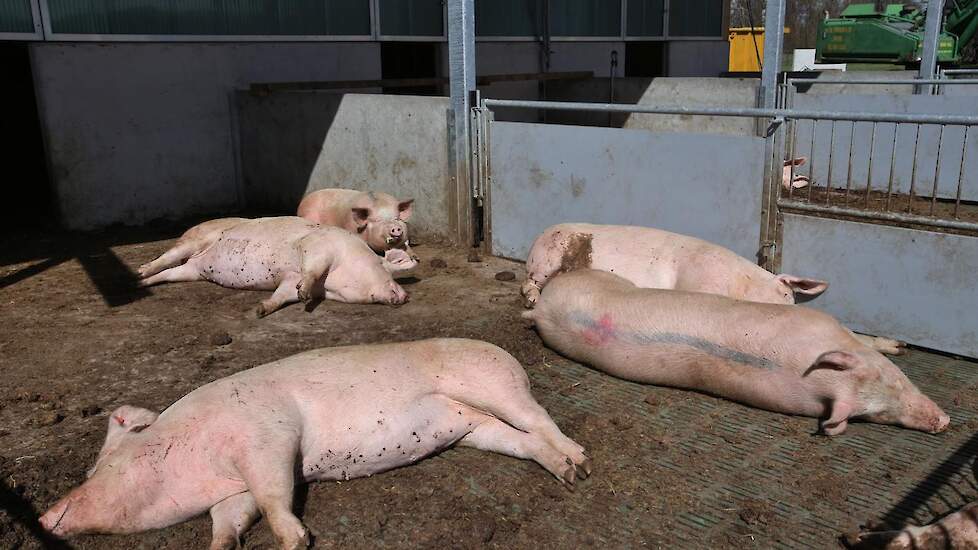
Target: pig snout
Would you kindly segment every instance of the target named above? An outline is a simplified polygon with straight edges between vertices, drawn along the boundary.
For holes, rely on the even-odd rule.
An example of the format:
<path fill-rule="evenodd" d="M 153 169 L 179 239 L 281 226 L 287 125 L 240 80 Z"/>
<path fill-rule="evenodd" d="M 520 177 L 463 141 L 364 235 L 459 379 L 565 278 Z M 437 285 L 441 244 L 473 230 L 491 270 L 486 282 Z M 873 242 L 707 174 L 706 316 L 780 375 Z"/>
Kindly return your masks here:
<path fill-rule="evenodd" d="M 70 524 L 67 520 L 68 513 L 71 506 L 70 494 L 69 496 L 61 499 L 39 518 L 39 522 L 44 530 L 53 535 L 59 537 L 65 537 L 71 534 L 68 528 Z"/>
<path fill-rule="evenodd" d="M 403 229 L 398 226 L 394 226 L 390 228 L 390 236 L 396 239 L 399 239 L 403 234 Z"/>
<path fill-rule="evenodd" d="M 887 424 L 895 424 L 911 429 L 933 434 L 940 433 L 946 430 L 950 423 L 950 418 L 938 405 L 922 394 L 917 394 L 906 400 L 900 408 L 898 413 L 894 415 L 884 413 L 870 416 L 869 420 Z"/>

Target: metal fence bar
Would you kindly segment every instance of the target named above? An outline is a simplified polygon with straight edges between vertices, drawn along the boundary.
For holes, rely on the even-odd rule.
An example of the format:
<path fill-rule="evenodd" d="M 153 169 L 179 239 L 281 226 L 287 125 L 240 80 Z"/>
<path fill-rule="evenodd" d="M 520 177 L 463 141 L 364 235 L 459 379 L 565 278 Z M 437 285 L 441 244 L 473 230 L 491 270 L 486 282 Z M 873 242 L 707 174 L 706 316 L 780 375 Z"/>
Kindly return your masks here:
<path fill-rule="evenodd" d="M 866 185 L 865 205 L 868 209 L 870 202 L 872 185 L 873 165 L 873 158 L 878 127 L 878 123 L 873 123 L 869 149 L 869 159 L 867 180 Z"/>
<path fill-rule="evenodd" d="M 939 139 L 938 139 L 934 178 L 929 215 L 933 216 L 936 206 L 939 178 L 941 165 L 940 165 L 942 145 L 945 128 L 942 124 L 940 128 Z"/>
<path fill-rule="evenodd" d="M 813 194 L 813 189 L 815 185 L 814 169 L 816 144 L 817 129 L 819 120 L 817 119 L 812 122 L 812 133 L 810 153 L 809 164 L 809 187 L 808 200 L 811 201 Z"/>
<path fill-rule="evenodd" d="M 916 130 L 912 162 L 912 166 L 908 204 L 908 213 L 912 213 L 912 207 L 916 181 L 918 152 L 920 131 L 920 124 L 916 125 Z"/>
<path fill-rule="evenodd" d="M 827 206 L 830 201 L 833 170 L 834 144 L 835 144 L 835 128 L 836 126 L 835 121 L 831 121 L 830 131 L 829 152 L 827 178 L 825 186 L 826 190 L 825 202 Z"/>
<path fill-rule="evenodd" d="M 836 206 L 828 206 L 782 199 L 778 201 L 778 206 L 783 209 L 788 209 L 803 212 L 820 213 L 847 216 L 864 219 L 891 221 L 926 226 L 969 231 L 978 231 L 978 223 L 955 220 L 948 220 L 920 215 L 872 211 Z"/>
<path fill-rule="evenodd" d="M 956 79 L 952 80 L 935 78 L 919 79 L 897 79 L 889 80 L 867 79 L 836 80 L 802 79 L 792 78 L 787 80 L 788 86 L 792 85 L 796 86 L 806 84 L 812 85 L 816 84 L 823 85 L 846 85 L 850 84 L 867 85 L 886 85 L 884 84 L 899 85 L 933 84 L 948 85 L 974 85 L 978 84 L 978 79 Z"/>
<path fill-rule="evenodd" d="M 664 106 L 649 106 L 645 105 L 524 100 L 486 99 L 484 104 L 489 107 L 576 111 L 610 112 L 675 115 L 723 116 L 753 118 L 764 118 L 880 122 L 889 122 L 973 126 L 978 125 L 978 116 L 883 113 L 869 113 L 783 109 L 749 108 L 731 108 Z"/>
<path fill-rule="evenodd" d="M 849 154 L 846 184 L 846 188 L 844 198 L 844 204 L 848 205 L 850 196 L 852 177 L 852 164 L 854 144 L 854 139 L 856 131 L 856 123 L 852 122 L 851 129 L 849 147 L 848 152 Z"/>
<path fill-rule="evenodd" d="M 789 151 L 788 157 L 790 162 L 788 188 L 788 194 L 789 198 L 792 197 L 794 188 L 795 169 L 795 165 L 794 161 L 795 157 L 795 146 L 797 134 L 797 121 L 790 121 L 791 130 L 788 147 Z M 783 172 L 783 166 L 782 168 L 782 174 Z"/>
<path fill-rule="evenodd" d="M 891 160 L 889 172 L 887 191 L 887 195 L 884 208 L 885 211 L 889 212 L 895 173 L 895 165 L 897 145 L 900 126 L 897 123 L 894 127 L 894 137 L 891 152 Z"/>
<path fill-rule="evenodd" d="M 966 154 L 969 128 L 967 126 L 964 131 L 964 135 L 962 149 L 962 155 L 959 170 L 959 176 L 957 186 L 953 216 L 956 220 L 959 216 L 959 212 L 963 183 Z"/>

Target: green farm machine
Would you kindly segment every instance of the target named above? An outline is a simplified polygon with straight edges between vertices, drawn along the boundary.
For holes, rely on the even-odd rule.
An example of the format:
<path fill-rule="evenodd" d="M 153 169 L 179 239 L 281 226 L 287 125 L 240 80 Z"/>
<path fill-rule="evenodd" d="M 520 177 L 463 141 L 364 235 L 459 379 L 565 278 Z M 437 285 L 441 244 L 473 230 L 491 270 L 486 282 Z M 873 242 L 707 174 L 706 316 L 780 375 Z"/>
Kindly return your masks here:
<path fill-rule="evenodd" d="M 816 56 L 819 63 L 890 63 L 910 65 L 918 63 L 922 56 L 926 10 L 911 4 L 884 4 L 878 2 L 853 4 L 845 8 L 839 18 L 827 18 L 820 22 L 816 46 Z M 939 38 L 938 61 L 942 64 L 975 63 L 978 41 L 978 0 L 946 0 L 941 34 Z"/>

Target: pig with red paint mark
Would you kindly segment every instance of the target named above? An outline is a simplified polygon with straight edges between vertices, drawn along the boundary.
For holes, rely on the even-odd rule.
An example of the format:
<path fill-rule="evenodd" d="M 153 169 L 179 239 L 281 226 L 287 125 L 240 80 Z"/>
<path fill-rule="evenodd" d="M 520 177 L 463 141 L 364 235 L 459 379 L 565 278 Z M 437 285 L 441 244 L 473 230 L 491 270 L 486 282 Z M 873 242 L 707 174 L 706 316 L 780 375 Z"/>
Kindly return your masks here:
<path fill-rule="evenodd" d="M 582 447 L 564 435 L 530 393 L 528 378 L 518 361 L 494 344 L 462 339 L 437 339 L 403 343 L 327 348 L 310 351 L 241 372 L 197 388 L 159 414 L 133 407 L 120 408 L 112 415 L 108 437 L 88 480 L 55 503 L 40 519 L 41 526 L 59 538 L 86 533 L 132 533 L 169 526 L 209 511 L 213 521 L 212 549 L 238 548 L 241 534 L 262 515 L 284 549 L 303 548 L 309 543 L 308 530 L 292 512 L 295 483 L 358 478 L 408 465 L 456 444 L 536 461 L 568 488 L 591 473 L 590 462 Z"/>
<path fill-rule="evenodd" d="M 290 303 L 321 297 L 346 303 L 382 303 L 398 305 L 408 301 L 408 295 L 392 276 L 393 272 L 414 268 L 418 262 L 402 250 L 388 250 L 383 258 L 374 253 L 362 240 L 342 229 L 320 225 L 297 217 L 288 216 L 255 219 L 229 218 L 209 221 L 188 230 L 169 251 L 140 268 L 140 286 L 149 286 L 162 283 L 207 280 L 229 288 L 274 291 L 271 297 L 261 302 L 256 309 L 256 315 L 262 317 Z"/>
<path fill-rule="evenodd" d="M 786 274 L 775 275 L 726 248 L 692 237 L 648 227 L 568 223 L 550 226 L 534 242 L 526 263 L 527 277 L 521 289 L 526 307 L 533 307 L 546 284 L 556 274 L 584 268 L 596 269 L 616 274 L 643 288 L 673 289 L 721 295 L 740 300 L 778 304 L 794 304 L 797 296 L 814 297 L 827 290 L 828 283 L 821 280 Z M 902 354 L 906 344 L 889 338 L 853 335 L 867 345 L 884 353 Z"/>
<path fill-rule="evenodd" d="M 409 254 L 413 255 L 409 247 L 407 222 L 413 213 L 414 199 L 398 199 L 386 193 L 332 188 L 318 190 L 306 195 L 299 204 L 297 211 L 298 216 L 320 224 L 341 227 L 359 236 L 376 252 L 381 253 L 389 249 L 403 247 Z"/>
<path fill-rule="evenodd" d="M 819 427 L 828 436 L 844 432 L 850 419 L 896 425 L 932 433 L 945 431 L 950 420 L 940 407 L 919 391 L 894 363 L 853 337 L 852 333 L 827 314 L 801 306 L 755 303 L 702 293 L 640 288 L 619 276 L 598 270 L 580 270 L 555 276 L 544 289 L 535 309 L 523 314 L 534 323 L 545 344 L 566 356 L 618 377 L 634 381 L 703 391 L 766 410 L 820 418 Z"/>
<path fill-rule="evenodd" d="M 927 526 L 908 526 L 901 530 L 892 531 L 863 532 L 853 537 L 847 537 L 846 543 L 848 547 L 855 549 L 914 550 L 923 549 L 978 549 L 978 502 L 974 502 L 959 510 Z"/>

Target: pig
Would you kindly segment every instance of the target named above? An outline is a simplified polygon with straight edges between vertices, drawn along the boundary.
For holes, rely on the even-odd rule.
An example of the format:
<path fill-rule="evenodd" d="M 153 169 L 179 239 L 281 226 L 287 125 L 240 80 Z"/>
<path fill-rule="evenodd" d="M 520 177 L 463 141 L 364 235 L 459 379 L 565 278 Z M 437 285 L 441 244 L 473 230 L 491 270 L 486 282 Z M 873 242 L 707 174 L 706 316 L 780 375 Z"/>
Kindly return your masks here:
<path fill-rule="evenodd" d="M 809 177 L 795 173 L 792 178 L 792 166 L 803 166 L 807 161 L 807 157 L 799 157 L 793 159 L 784 161 L 782 180 L 782 187 L 784 190 L 799 189 L 807 187 L 810 182 Z"/>
<path fill-rule="evenodd" d="M 229 288 L 274 290 L 273 295 L 256 306 L 256 316 L 262 317 L 296 301 L 307 301 L 320 296 L 341 302 L 403 304 L 409 296 L 393 279 L 391 272 L 413 267 L 418 263 L 403 251 L 392 251 L 384 258 L 379 257 L 361 240 L 343 229 L 319 225 L 297 217 L 287 216 L 247 220 L 214 220 L 188 230 L 174 247 L 141 269 L 141 287 L 163 283 L 207 280 Z"/>
<path fill-rule="evenodd" d="M 413 256 L 408 239 L 408 229 L 406 224 L 413 212 L 414 199 L 397 199 L 389 194 L 371 191 L 366 192 L 336 188 L 317 190 L 305 196 L 299 204 L 297 212 L 298 216 L 320 224 L 341 227 L 360 236 L 375 252 L 381 253 L 392 248 L 402 247 Z"/>
<path fill-rule="evenodd" d="M 535 461 L 569 488 L 592 472 L 585 449 L 564 435 L 530 393 L 528 378 L 517 360 L 493 344 L 463 339 L 436 339 L 411 342 L 316 349 L 247 370 L 202 386 L 177 401 L 142 429 L 123 432 L 110 444 L 112 430 L 89 478 L 50 507 L 39 520 L 43 528 L 62 539 L 84 533 L 131 533 L 174 525 L 209 510 L 213 521 L 211 549 L 236 548 L 243 532 L 262 515 L 283 548 L 302 548 L 309 544 L 308 530 L 292 512 L 295 483 L 363 477 L 408 465 L 456 444 Z M 121 413 L 122 420 L 135 412 L 149 419 L 153 412 L 131 407 Z"/>
<path fill-rule="evenodd" d="M 882 354 L 864 345 L 829 315 L 803 306 L 749 302 L 704 293 L 642 288 L 615 274 L 596 270 L 581 270 L 559 275 L 545 287 L 536 308 L 523 314 L 533 324 L 546 344 L 567 357 L 626 380 L 702 391 L 770 411 L 820 418 L 819 429 L 828 436 L 843 433 L 850 418 L 897 426 L 938 434 L 949 426 L 949 417 Z"/>
<path fill-rule="evenodd" d="M 140 266 L 138 272 L 140 278 L 146 278 L 166 269 L 180 265 L 192 256 L 203 251 L 219 239 L 224 231 L 243 222 L 252 220 L 248 218 L 231 217 L 212 220 L 196 225 L 184 232 L 175 245 L 160 256 L 152 261 Z M 383 266 L 392 274 L 412 269 L 418 265 L 418 258 L 400 249 L 391 249 L 384 252 Z"/>
<path fill-rule="evenodd" d="M 716 294 L 740 300 L 779 304 L 795 304 L 797 295 L 810 299 L 824 292 L 829 285 L 826 281 L 786 274 L 775 275 L 725 248 L 693 237 L 647 227 L 566 223 L 548 227 L 534 242 L 526 263 L 527 277 L 521 288 L 525 306 L 532 308 L 548 280 L 557 273 L 583 268 L 591 268 L 614 273 L 643 288 L 672 289 Z M 882 352 L 893 354 L 905 353 L 905 343 L 889 338 L 855 335 L 866 344 Z"/>
<path fill-rule="evenodd" d="M 908 526 L 898 531 L 863 532 L 852 538 L 847 538 L 847 547 L 860 549 L 911 550 L 942 549 L 978 549 L 978 502 L 972 502 L 960 510 L 926 526 Z"/>

